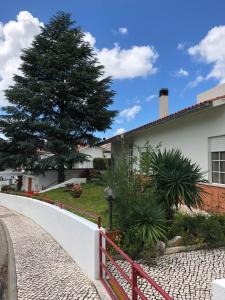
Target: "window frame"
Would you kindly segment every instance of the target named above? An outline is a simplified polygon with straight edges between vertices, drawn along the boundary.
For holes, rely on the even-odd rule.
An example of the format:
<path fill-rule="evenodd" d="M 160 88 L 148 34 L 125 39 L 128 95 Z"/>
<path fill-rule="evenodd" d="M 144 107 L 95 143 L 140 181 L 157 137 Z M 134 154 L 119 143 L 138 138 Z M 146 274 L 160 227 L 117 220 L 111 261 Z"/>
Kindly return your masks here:
<path fill-rule="evenodd" d="M 223 183 L 222 181 L 221 183 L 221 174 L 225 174 L 225 170 L 223 171 L 221 171 L 221 162 L 224 162 L 225 164 L 225 156 L 224 159 L 221 159 L 221 154 L 222 152 L 224 156 L 225 155 L 225 151 L 211 151 L 211 181 L 214 184 L 218 184 L 225 185 L 225 178 Z M 219 178 L 218 176 L 219 181 L 218 179 L 219 182 L 214 181 L 213 178 L 213 174 L 218 174 Z M 218 162 L 218 170 L 214 171 L 213 164 L 214 162 Z M 218 153 L 218 159 L 213 158 L 213 157 L 215 153 Z"/>

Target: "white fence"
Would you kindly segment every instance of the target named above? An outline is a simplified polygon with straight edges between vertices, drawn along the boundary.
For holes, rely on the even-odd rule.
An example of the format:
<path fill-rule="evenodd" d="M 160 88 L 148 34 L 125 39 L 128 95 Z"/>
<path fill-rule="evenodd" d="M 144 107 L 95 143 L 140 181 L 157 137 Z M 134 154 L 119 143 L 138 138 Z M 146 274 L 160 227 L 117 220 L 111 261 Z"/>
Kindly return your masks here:
<path fill-rule="evenodd" d="M 225 279 L 218 279 L 214 281 L 213 286 L 213 298 L 211 299 L 216 300 L 221 300 L 225 299 Z"/>
<path fill-rule="evenodd" d="M 39 225 L 55 239 L 75 261 L 78 265 L 91 280 L 99 279 L 99 257 L 98 252 L 99 230 L 97 225 L 81 217 L 53 205 L 33 199 L 21 196 L 18 196 L 0 193 L 0 205 L 4 206 L 30 218 Z"/>

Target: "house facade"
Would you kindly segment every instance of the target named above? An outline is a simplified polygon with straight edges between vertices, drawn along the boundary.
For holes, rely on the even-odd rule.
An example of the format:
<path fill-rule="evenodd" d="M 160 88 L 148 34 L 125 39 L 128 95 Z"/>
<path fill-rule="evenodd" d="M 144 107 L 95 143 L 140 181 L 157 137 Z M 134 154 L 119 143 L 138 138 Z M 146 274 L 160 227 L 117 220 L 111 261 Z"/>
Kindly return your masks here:
<path fill-rule="evenodd" d="M 168 149 L 177 148 L 181 150 L 183 154 L 199 165 L 204 173 L 209 183 L 205 186 L 208 194 L 204 196 L 205 209 L 210 210 L 225 212 L 225 83 L 199 95 L 197 104 L 168 116 L 168 90 L 163 88 L 160 92 L 160 118 L 153 122 L 144 125 L 120 135 L 115 136 L 101 143 L 111 143 L 112 157 L 114 161 L 124 152 L 128 155 L 138 157 L 139 153 L 138 148 L 144 151 L 147 140 L 153 147 L 161 143 L 161 149 L 165 148 Z"/>
<path fill-rule="evenodd" d="M 88 146 L 80 147 L 79 152 L 87 155 L 88 156 L 88 160 L 82 163 L 75 163 L 73 167 L 79 169 L 92 169 L 93 167 L 93 162 L 94 158 L 111 158 L 111 145 L 109 144 L 104 144 L 106 145 L 98 146 Z"/>

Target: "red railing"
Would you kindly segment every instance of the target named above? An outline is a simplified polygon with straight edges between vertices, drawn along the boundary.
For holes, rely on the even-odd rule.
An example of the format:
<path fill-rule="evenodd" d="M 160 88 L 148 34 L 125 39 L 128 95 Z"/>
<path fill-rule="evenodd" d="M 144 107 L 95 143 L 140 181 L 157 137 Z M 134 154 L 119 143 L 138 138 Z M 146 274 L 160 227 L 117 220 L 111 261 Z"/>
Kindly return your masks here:
<path fill-rule="evenodd" d="M 100 279 L 106 289 L 113 300 L 117 300 L 118 298 L 115 291 L 112 287 L 112 284 L 117 291 L 120 296 L 119 300 L 120 299 L 129 300 L 138 300 L 136 299 L 146 300 L 150 299 L 145 294 L 138 285 L 138 279 L 146 280 L 165 300 L 173 300 L 149 275 L 145 272 L 141 266 L 136 263 L 114 243 L 106 234 L 99 230 L 99 251 L 100 273 Z M 126 263 L 130 265 L 131 274 L 129 275 L 118 263 L 109 253 L 106 246 L 107 242 L 111 247 L 112 249 L 122 256 Z M 129 290 L 125 290 L 112 272 L 111 268 L 107 265 L 107 261 L 116 269 L 123 281 L 125 280 L 130 286 Z M 110 279 L 111 283 L 106 279 L 107 277 Z"/>

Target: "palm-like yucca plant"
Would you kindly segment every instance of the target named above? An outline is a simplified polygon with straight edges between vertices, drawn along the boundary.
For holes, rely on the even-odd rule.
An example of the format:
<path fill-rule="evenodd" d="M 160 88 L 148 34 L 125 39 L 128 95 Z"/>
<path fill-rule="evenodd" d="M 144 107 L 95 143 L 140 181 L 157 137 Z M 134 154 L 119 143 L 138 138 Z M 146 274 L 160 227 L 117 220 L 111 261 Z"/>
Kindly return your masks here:
<path fill-rule="evenodd" d="M 131 206 L 129 217 L 129 224 L 128 233 L 133 236 L 137 239 L 144 244 L 153 244 L 157 242 L 157 241 L 161 239 L 165 240 L 166 228 L 166 221 L 165 212 L 161 205 L 156 202 L 152 194 L 145 193 L 140 195 L 139 199 L 136 200 Z"/>
<path fill-rule="evenodd" d="M 152 182 L 155 189 L 157 195 L 160 201 L 164 206 L 167 212 L 171 211 L 173 207 L 178 208 L 179 204 L 185 204 L 189 208 L 198 206 L 202 204 L 202 200 L 201 195 L 203 191 L 199 184 L 206 182 L 199 166 L 191 161 L 190 159 L 182 155 L 181 151 L 176 149 L 166 150 L 162 151 L 160 150 L 152 154 L 152 161 L 151 166 L 153 175 L 152 178 Z"/>

